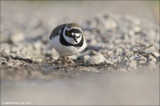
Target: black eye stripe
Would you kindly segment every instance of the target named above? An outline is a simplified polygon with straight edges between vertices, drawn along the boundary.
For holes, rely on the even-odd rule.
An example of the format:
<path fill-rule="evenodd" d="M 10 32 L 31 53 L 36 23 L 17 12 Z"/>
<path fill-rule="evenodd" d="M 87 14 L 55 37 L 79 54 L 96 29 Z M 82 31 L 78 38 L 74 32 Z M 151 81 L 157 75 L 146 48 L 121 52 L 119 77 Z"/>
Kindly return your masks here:
<path fill-rule="evenodd" d="M 71 34 L 72 32 L 75 33 L 80 33 L 82 32 L 78 29 L 72 29 L 68 31 L 67 29 L 65 32 L 65 35 L 69 37 L 73 37 L 73 35 L 69 35 L 68 36 L 68 32 Z M 81 36 L 76 37 L 79 38 Z"/>
<path fill-rule="evenodd" d="M 66 30 L 65 33 L 66 36 L 71 37 L 72 37 L 72 35 L 68 35 L 68 31 L 70 34 L 71 32 Z"/>

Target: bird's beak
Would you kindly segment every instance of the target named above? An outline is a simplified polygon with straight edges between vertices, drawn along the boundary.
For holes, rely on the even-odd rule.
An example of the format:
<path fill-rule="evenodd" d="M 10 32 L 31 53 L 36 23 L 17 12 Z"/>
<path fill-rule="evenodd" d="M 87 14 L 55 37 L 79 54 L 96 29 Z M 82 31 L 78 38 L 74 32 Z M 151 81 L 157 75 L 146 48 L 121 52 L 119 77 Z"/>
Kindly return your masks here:
<path fill-rule="evenodd" d="M 77 39 L 75 35 L 73 38 L 76 43 L 77 43 Z"/>

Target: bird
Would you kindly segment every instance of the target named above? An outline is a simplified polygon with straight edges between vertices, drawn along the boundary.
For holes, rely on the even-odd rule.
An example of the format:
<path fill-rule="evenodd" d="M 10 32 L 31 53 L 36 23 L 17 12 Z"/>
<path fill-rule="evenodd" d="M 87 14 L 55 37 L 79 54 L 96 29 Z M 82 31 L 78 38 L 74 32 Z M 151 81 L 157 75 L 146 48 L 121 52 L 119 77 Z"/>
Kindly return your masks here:
<path fill-rule="evenodd" d="M 86 36 L 79 25 L 75 23 L 67 23 L 59 25 L 58 26 L 54 28 L 49 37 L 50 42 L 51 46 L 52 47 L 59 53 L 60 57 L 61 58 L 65 61 L 68 62 L 68 56 L 76 55 L 78 53 L 82 52 L 87 46 L 87 40 Z"/>

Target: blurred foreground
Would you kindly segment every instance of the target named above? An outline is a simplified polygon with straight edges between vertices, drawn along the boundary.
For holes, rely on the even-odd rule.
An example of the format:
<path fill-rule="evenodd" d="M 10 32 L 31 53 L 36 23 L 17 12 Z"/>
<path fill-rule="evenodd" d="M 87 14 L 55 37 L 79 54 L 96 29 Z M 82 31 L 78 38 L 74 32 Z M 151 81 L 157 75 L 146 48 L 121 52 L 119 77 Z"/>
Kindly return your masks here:
<path fill-rule="evenodd" d="M 56 80 L 48 82 L 38 81 L 30 83 L 23 82 L 19 83 L 4 83 L 1 89 L 2 94 L 1 95 L 1 101 L 6 102 L 10 101 L 15 102 L 31 102 L 32 105 L 87 105 L 153 105 L 151 106 L 160 104 L 159 103 L 159 74 L 158 72 L 146 73 L 118 73 L 113 72 L 109 73 L 95 74 L 88 73 L 77 78 L 68 79 L 64 80 Z"/>
<path fill-rule="evenodd" d="M 159 10 L 148 2 L 130 1 L 93 1 L 62 2 L 50 1 L 45 2 L 43 1 L 2 1 L 1 4 L 2 8 L 1 19 L 1 38 L 0 42 L 1 46 L 0 56 L 1 80 L 1 104 L 4 104 L 8 102 L 15 102 L 19 103 L 24 102 L 28 102 L 34 105 L 159 105 L 159 66 L 160 62 L 159 47 L 159 41 L 158 36 L 159 34 L 158 19 Z M 67 23 L 65 22 L 76 22 L 82 27 L 88 38 L 88 46 L 85 51 L 72 57 L 74 64 L 56 64 L 55 62 L 59 57 L 55 50 L 49 48 L 48 38 L 53 28 L 59 24 Z M 103 65 L 101 61 L 93 60 L 96 57 L 103 61 Z"/>

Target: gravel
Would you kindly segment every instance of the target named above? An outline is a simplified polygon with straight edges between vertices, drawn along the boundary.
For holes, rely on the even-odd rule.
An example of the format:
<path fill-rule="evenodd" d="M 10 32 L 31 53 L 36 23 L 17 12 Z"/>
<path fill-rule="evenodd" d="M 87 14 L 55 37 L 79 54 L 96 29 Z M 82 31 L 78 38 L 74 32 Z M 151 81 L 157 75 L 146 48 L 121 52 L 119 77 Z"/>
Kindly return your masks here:
<path fill-rule="evenodd" d="M 106 61 L 105 57 L 100 53 L 95 54 L 97 55 L 91 56 L 91 57 L 87 59 L 87 63 L 90 65 L 102 65 L 106 64 Z"/>
<path fill-rule="evenodd" d="M 129 16 L 119 16 L 115 14 L 103 14 L 105 15 L 98 16 L 92 19 L 86 21 L 80 24 L 83 30 L 87 37 L 88 46 L 84 52 L 80 53 L 75 56 L 70 57 L 74 62 L 74 64 L 68 64 L 67 66 L 63 62 L 58 64 L 56 61 L 60 58 L 56 50 L 50 48 L 48 40 L 48 36 L 52 32 L 47 30 L 54 27 L 47 25 L 45 20 L 32 16 L 32 18 L 24 20 L 26 24 L 16 24 L 17 27 L 9 25 L 9 29 L 5 27 L 7 19 L 3 19 L 5 21 L 2 23 L 1 38 L 0 43 L 1 47 L 0 54 L 0 64 L 2 75 L 2 79 L 12 80 L 17 79 L 23 79 L 36 78 L 40 75 L 41 76 L 46 75 L 46 69 L 52 70 L 48 72 L 54 73 L 54 75 L 58 74 L 62 75 L 67 73 L 63 73 L 64 71 L 71 72 L 69 71 L 80 72 L 105 72 L 111 70 L 123 72 L 127 72 L 131 70 L 136 72 L 140 69 L 144 69 L 148 68 L 151 70 L 158 71 L 159 66 L 160 62 L 160 58 L 159 39 L 158 40 L 159 32 L 158 25 L 155 25 L 147 21 L 141 20 L 137 18 Z M 16 74 L 12 74 L 16 71 L 20 75 L 24 75 L 19 77 L 18 78 Z M 47 73 L 48 79 L 51 77 Z M 30 21 L 28 24 L 28 20 Z M 15 30 L 17 31 L 15 34 Z"/>

